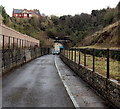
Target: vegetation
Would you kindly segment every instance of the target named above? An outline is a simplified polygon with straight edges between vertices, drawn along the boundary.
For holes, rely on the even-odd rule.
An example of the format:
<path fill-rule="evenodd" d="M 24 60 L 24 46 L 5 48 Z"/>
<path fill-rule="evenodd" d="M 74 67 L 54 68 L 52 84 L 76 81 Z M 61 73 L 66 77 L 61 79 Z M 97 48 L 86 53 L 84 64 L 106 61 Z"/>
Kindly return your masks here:
<path fill-rule="evenodd" d="M 83 39 L 84 39 L 89 36 L 90 36 L 95 32 L 99 30 L 101 30 L 105 27 L 118 21 L 120 16 L 120 1 L 117 6 L 114 8 L 110 8 L 98 10 L 92 10 L 91 14 L 90 14 L 83 13 L 79 14 L 74 15 L 76 16 L 66 15 L 58 17 L 53 15 L 49 17 L 47 16 L 43 16 L 39 19 L 37 19 L 33 17 L 29 19 L 19 19 L 14 17 L 10 17 L 6 12 L 3 6 L 0 6 L 0 10 L 2 11 L 3 21 L 4 24 L 18 31 L 36 38 L 40 39 L 39 36 L 39 34 L 44 34 L 44 36 L 52 38 L 58 37 L 69 36 L 72 40 L 72 45 L 75 46 L 80 46 L 81 44 L 84 46 L 86 46 L 82 44 Z M 46 38 L 45 37 L 45 41 L 41 40 L 43 42 L 45 42 Z M 118 46 L 117 44 L 116 46 Z"/>
<path fill-rule="evenodd" d="M 96 57 L 95 55 L 95 72 L 99 72 L 98 73 L 105 76 L 106 78 L 107 64 L 107 59 L 104 57 Z M 119 67 L 119 61 L 118 61 L 111 59 L 110 60 L 110 78 L 117 80 L 119 82 L 120 82 Z M 87 64 L 86 62 L 86 67 L 92 69 L 93 68 L 92 64 L 93 66 L 93 59 L 92 55 L 90 55 L 86 54 L 86 60 Z M 80 64 L 84 65 L 84 54 L 81 52 L 80 51 L 80 58 L 81 56 L 80 60 Z M 76 61 L 78 64 L 79 60 L 79 54 L 77 51 L 76 53 Z M 74 51 L 73 54 L 73 61 L 75 57 L 74 56 Z M 66 57 L 67 55 L 67 50 L 65 53 Z M 72 54 L 73 53 L 70 53 L 70 57 Z"/>
<path fill-rule="evenodd" d="M 0 6 L 0 11 L 3 18 L 3 24 L 4 24 L 10 27 L 11 28 L 15 29 L 15 30 L 20 32 L 24 34 L 26 34 L 39 40 L 40 40 L 40 44 L 42 47 L 47 46 L 52 47 L 53 45 L 53 41 L 51 40 L 49 40 L 49 38 L 46 33 L 45 30 L 45 25 L 47 21 L 47 17 L 41 17 L 41 19 L 40 19 L 33 17 L 32 17 L 28 19 L 19 18 L 11 17 L 7 14 L 4 7 L 2 6 Z"/>
<path fill-rule="evenodd" d="M 60 37 L 65 36 L 70 36 L 73 41 L 73 46 L 86 46 L 81 42 L 83 42 L 83 38 L 84 39 L 89 36 L 90 36 L 94 33 L 99 30 L 101 30 L 107 26 L 116 22 L 119 20 L 120 12 L 120 3 L 115 7 L 117 8 L 110 8 L 98 10 L 93 10 L 91 14 L 82 13 L 79 15 L 72 16 L 70 15 L 65 15 L 60 17 L 52 16 L 51 16 L 50 20 L 53 22 L 49 26 L 53 28 L 48 28 L 47 31 L 48 36 L 52 36 L 52 37 L 56 36 Z M 115 31 L 114 34 L 118 34 L 118 31 Z M 116 45 L 112 45 L 115 46 L 119 46 L 117 43 Z M 112 42 L 110 43 L 114 43 L 116 42 Z M 97 37 L 97 36 L 98 35 L 94 36 Z M 111 40 L 110 38 L 109 41 Z M 89 41 L 88 39 L 87 41 Z M 114 41 L 114 38 L 113 39 Z"/>
<path fill-rule="evenodd" d="M 112 24 L 107 26 L 101 30 L 96 32 L 91 35 L 88 36 L 83 39 L 83 42 L 81 42 L 81 45 L 85 46 L 94 45 L 94 47 L 105 48 L 105 47 L 108 48 L 114 48 L 112 47 L 116 48 L 120 48 L 120 40 L 117 39 L 119 39 L 118 28 L 120 25 L 120 20 Z"/>
<path fill-rule="evenodd" d="M 39 19 L 34 18 L 34 17 L 27 19 L 19 19 L 14 17 L 10 17 L 6 12 L 3 6 L 0 6 L 0 11 L 3 17 L 3 23 L 8 26 L 20 32 L 31 36 L 40 40 L 41 47 L 42 46 L 53 46 L 53 42 L 50 38 L 60 37 L 69 36 L 72 40 L 72 46 L 80 46 L 99 47 L 97 46 L 105 47 L 109 47 L 111 46 L 117 48 L 115 47 L 120 47 L 119 37 L 120 33 L 120 24 L 119 26 L 120 20 L 120 1 L 117 6 L 113 8 L 108 7 L 107 9 L 96 10 L 92 10 L 91 14 L 81 13 L 82 14 L 77 14 L 73 16 L 69 15 L 66 15 L 58 17 L 53 15 L 49 17 L 47 16 L 43 16 Z M 104 75 L 106 75 L 106 58 L 104 57 L 95 57 L 95 64 L 96 71 Z M 117 61 L 110 59 L 110 74 L 111 78 L 118 80 L 120 80 L 120 78 L 118 74 L 118 61 Z M 87 66 L 88 68 L 92 68 L 92 57 L 91 55 L 87 55 Z M 83 58 L 81 58 L 81 62 L 83 65 Z M 81 57 L 83 57 L 83 55 L 81 52 Z M 77 59 L 78 61 L 78 56 Z"/>

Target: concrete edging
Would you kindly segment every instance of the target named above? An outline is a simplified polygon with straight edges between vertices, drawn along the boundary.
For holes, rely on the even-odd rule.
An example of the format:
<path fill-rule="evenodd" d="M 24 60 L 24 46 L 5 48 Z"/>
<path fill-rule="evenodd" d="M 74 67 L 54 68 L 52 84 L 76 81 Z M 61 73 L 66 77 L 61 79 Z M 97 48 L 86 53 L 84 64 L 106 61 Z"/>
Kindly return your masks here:
<path fill-rule="evenodd" d="M 73 104 L 75 107 L 77 109 L 79 106 L 72 94 L 69 89 L 65 82 L 62 78 L 62 76 L 59 69 L 57 64 L 56 61 L 56 56 L 55 58 L 55 65 L 57 69 L 59 75 L 63 83 L 64 87 L 65 87 L 67 92 L 70 97 L 71 101 L 72 99 Z"/>
<path fill-rule="evenodd" d="M 119 104 L 120 98 L 120 84 L 114 83 L 116 82 L 109 80 L 111 79 L 107 79 L 103 76 L 97 73 L 93 73 L 92 70 L 88 69 L 85 67 L 81 65 L 79 65 L 66 57 L 62 55 L 60 55 L 60 57 L 65 64 L 69 66 L 67 67 L 69 67 L 81 78 L 85 81 L 91 86 L 93 87 L 93 89 L 97 90 L 97 92 L 107 100 L 116 108 L 119 108 L 120 106 L 120 102 Z"/>

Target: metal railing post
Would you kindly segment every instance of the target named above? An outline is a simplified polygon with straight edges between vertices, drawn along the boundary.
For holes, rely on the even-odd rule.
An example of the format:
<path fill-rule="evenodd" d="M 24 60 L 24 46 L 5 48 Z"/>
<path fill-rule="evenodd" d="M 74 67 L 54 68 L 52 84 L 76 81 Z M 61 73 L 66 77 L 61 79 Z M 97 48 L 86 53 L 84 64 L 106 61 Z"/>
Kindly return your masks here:
<path fill-rule="evenodd" d="M 4 50 L 4 49 L 5 43 L 4 45 L 5 41 L 5 36 L 3 34 L 3 41 L 2 46 L 2 50 Z"/>
<path fill-rule="evenodd" d="M 22 44 L 21 48 L 23 48 L 23 41 L 22 39 Z"/>
<path fill-rule="evenodd" d="M 8 36 L 8 49 L 10 49 L 10 36 Z"/>
<path fill-rule="evenodd" d="M 84 66 L 86 66 L 86 49 L 84 49 Z"/>
<path fill-rule="evenodd" d="M 67 58 L 69 58 L 69 49 L 67 49 Z"/>
<path fill-rule="evenodd" d="M 71 57 L 72 62 L 73 60 L 73 49 L 71 49 L 71 54 L 72 52 Z"/>
<path fill-rule="evenodd" d="M 7 62 L 9 69 L 11 66 L 11 61 L 10 57 L 11 59 L 10 52 L 10 36 L 8 36 L 8 57 L 9 55 L 8 60 L 9 58 L 8 64 Z"/>
<path fill-rule="evenodd" d="M 25 39 L 25 49 L 27 45 L 27 41 Z"/>
<path fill-rule="evenodd" d="M 74 61 L 76 64 L 76 49 L 75 47 L 74 54 Z"/>
<path fill-rule="evenodd" d="M 109 66 L 109 49 L 107 49 L 107 76 L 106 74 L 108 80 L 110 76 L 109 72 L 110 74 L 109 69 L 110 71 Z"/>
<path fill-rule="evenodd" d="M 13 56 L 14 53 L 12 51 L 12 64 L 14 60 L 14 54 Z M 13 46 L 12 44 L 13 50 L 14 52 L 14 37 L 12 37 L 13 41 Z"/>
<path fill-rule="evenodd" d="M 93 47 L 93 72 L 95 72 L 95 49 Z"/>
<path fill-rule="evenodd" d="M 71 48 L 70 51 L 70 61 L 71 59 L 72 54 L 71 53 Z"/>
<path fill-rule="evenodd" d="M 20 49 L 21 47 L 21 38 L 20 40 Z"/>
<path fill-rule="evenodd" d="M 15 43 L 15 38 L 13 36 L 13 51 L 14 49 L 14 45 L 15 47 L 14 41 Z"/>
<path fill-rule="evenodd" d="M 47 48 L 48 49 L 47 54 L 50 54 L 50 50 L 51 49 Z"/>
<path fill-rule="evenodd" d="M 40 48 L 40 54 L 42 57 L 42 48 Z"/>
<path fill-rule="evenodd" d="M 17 49 L 18 47 L 18 37 L 17 39 Z"/>
<path fill-rule="evenodd" d="M 3 38 L 2 47 L 2 70 L 4 70 L 5 64 L 5 58 L 4 54 L 5 44 L 5 36 L 3 34 Z"/>
<path fill-rule="evenodd" d="M 80 64 L 80 57 L 81 59 L 80 52 L 80 48 L 79 50 L 79 60 L 78 64 Z"/>
<path fill-rule="evenodd" d="M 64 52 L 65 56 L 66 58 L 66 48 Z"/>
<path fill-rule="evenodd" d="M 66 48 L 64 51 L 65 56 L 66 58 Z"/>
<path fill-rule="evenodd" d="M 69 60 L 70 58 L 70 48 L 69 50 Z"/>

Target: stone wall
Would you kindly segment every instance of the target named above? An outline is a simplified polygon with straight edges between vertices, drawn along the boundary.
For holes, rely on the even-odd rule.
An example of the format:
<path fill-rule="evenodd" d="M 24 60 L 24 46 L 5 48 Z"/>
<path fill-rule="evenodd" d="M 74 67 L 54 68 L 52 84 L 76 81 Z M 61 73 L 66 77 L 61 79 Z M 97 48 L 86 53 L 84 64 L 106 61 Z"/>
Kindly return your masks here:
<path fill-rule="evenodd" d="M 15 50 L 9 49 L 5 50 L 2 52 L 0 52 L 1 57 L 0 57 L 2 61 L 1 60 L 2 66 L 0 67 L 2 70 L 2 74 L 4 74 L 13 68 L 17 66 L 21 65 L 34 59 L 38 57 L 49 53 L 49 49 L 48 51 L 49 48 L 43 48 L 35 47 L 33 48 L 27 48 L 21 49 L 23 48 L 13 49 Z"/>
<path fill-rule="evenodd" d="M 2 50 L 0 50 L 0 78 L 2 75 Z"/>
<path fill-rule="evenodd" d="M 102 75 L 99 74 L 95 72 L 92 72 L 92 70 L 87 68 L 82 65 L 79 65 L 71 60 L 70 60 L 66 57 L 62 55 L 60 55 L 60 56 L 64 63 L 65 63 L 78 75 L 85 81 L 90 85 L 102 96 L 110 102 L 110 104 L 111 104 L 116 108 L 118 107 L 119 109 L 120 105 L 120 84 L 117 82 L 110 79 L 108 79 Z"/>

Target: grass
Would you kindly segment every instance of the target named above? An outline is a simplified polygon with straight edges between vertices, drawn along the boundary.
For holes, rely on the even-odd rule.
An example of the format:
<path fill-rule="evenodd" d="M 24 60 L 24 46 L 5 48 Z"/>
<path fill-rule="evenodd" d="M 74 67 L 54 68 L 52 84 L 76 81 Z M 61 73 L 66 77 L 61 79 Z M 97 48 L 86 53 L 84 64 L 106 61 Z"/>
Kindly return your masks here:
<path fill-rule="evenodd" d="M 102 46 L 98 45 L 100 46 L 96 45 L 92 45 L 90 46 L 85 46 L 81 47 L 83 46 L 79 47 L 75 47 L 76 48 L 89 48 L 102 49 L 108 49 L 106 48 L 113 49 L 120 49 L 120 47 L 106 47 Z M 73 48 L 74 48 L 74 47 L 73 47 Z"/>
<path fill-rule="evenodd" d="M 106 76 L 107 68 L 107 63 L 106 58 L 102 57 L 95 57 L 95 72 L 97 72 L 102 75 Z M 119 69 L 120 61 L 115 61 L 117 60 L 110 59 L 110 78 L 118 81 L 119 83 L 120 81 L 120 76 Z M 92 55 L 87 55 L 86 53 L 86 67 L 92 69 L 93 67 L 93 59 Z M 81 56 L 80 60 L 80 64 L 83 64 L 84 66 L 84 54 L 80 52 L 80 58 Z M 78 60 L 79 62 L 79 54 L 77 50 L 76 55 L 76 62 L 79 63 Z M 67 56 L 67 51 L 65 51 L 65 55 Z M 74 55 L 74 51 L 73 54 L 73 60 L 75 58 Z M 70 52 L 70 57 L 72 53 L 73 52 Z"/>

